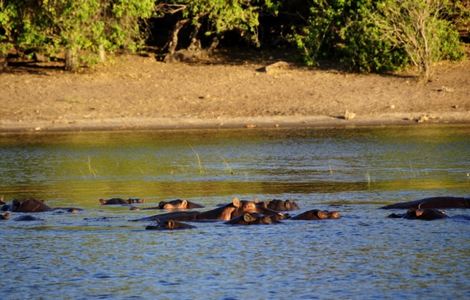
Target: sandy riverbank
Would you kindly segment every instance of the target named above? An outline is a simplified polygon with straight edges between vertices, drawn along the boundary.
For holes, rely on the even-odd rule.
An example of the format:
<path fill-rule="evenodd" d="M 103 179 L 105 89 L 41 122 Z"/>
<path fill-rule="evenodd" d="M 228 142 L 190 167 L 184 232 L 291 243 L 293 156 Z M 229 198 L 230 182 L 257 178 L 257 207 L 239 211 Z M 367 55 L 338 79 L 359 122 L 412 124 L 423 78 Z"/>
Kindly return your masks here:
<path fill-rule="evenodd" d="M 427 84 L 421 84 L 406 74 L 383 75 L 346 73 L 336 70 L 308 69 L 294 66 L 269 73 L 258 71 L 271 60 L 259 62 L 239 61 L 234 64 L 216 60 L 195 64 L 174 63 L 170 64 L 161 63 L 150 57 L 122 56 L 85 73 L 69 74 L 53 68 L 16 68 L 0 74 L 0 132 L 87 130 L 154 129 L 188 128 L 317 127 L 370 126 L 399 124 L 444 123 L 470 123 L 470 60 L 457 63 L 444 62 L 437 66 L 434 80 Z"/>

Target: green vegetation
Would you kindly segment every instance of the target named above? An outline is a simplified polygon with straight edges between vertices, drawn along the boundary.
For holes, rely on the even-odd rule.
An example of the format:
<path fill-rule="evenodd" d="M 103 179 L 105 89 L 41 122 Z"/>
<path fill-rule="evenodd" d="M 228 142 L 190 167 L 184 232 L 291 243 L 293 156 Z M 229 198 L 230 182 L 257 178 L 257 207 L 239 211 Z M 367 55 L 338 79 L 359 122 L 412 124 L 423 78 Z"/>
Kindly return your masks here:
<path fill-rule="evenodd" d="M 204 37 L 212 37 L 211 49 L 215 48 L 218 43 L 218 39 L 222 33 L 229 31 L 235 31 L 239 32 L 240 36 L 245 36 L 259 46 L 257 38 L 258 14 L 261 6 L 250 0 L 200 0 L 196 1 L 190 0 L 175 0 L 173 1 L 162 1 L 156 5 L 156 10 L 157 16 L 173 15 L 178 14 L 179 17 L 175 24 L 168 41 L 166 60 L 170 60 L 178 47 L 178 40 L 179 32 L 185 27 L 190 27 L 189 44 L 188 49 L 198 51 L 201 47 L 201 40 L 200 42 L 201 30 Z M 201 26 L 205 25 L 204 30 Z"/>
<path fill-rule="evenodd" d="M 370 0 L 314 0 L 306 26 L 295 37 L 296 44 L 303 53 L 304 61 L 309 65 L 318 64 L 319 59 L 339 59 L 346 68 L 361 71 L 378 71 L 395 70 L 411 63 L 419 68 L 420 75 L 427 79 L 431 76 L 430 71 L 432 63 L 444 59 L 449 59 L 453 60 L 462 58 L 463 52 L 456 29 L 448 18 L 457 20 L 457 16 L 465 16 L 465 6 L 455 6 L 462 1 L 449 2 L 442 0 L 405 0 L 401 1 L 389 0 L 374 1 Z"/>
<path fill-rule="evenodd" d="M 152 0 L 47 0 L 39 1 L 17 0 L 0 0 L 0 38 L 1 44 L 0 55 L 5 55 L 13 51 L 20 55 L 31 55 L 40 54 L 49 57 L 54 57 L 63 54 L 66 70 L 75 70 L 80 63 L 89 64 L 99 59 L 103 60 L 105 50 L 112 51 L 119 49 L 135 50 L 142 42 L 142 35 L 139 26 L 139 20 L 143 20 L 151 16 L 154 9 L 154 4 Z"/>
<path fill-rule="evenodd" d="M 159 45 L 158 49 L 166 61 L 171 61 L 179 48 L 197 52 L 204 47 L 211 51 L 223 40 L 231 39 L 255 47 L 293 47 L 299 50 L 306 65 L 318 65 L 324 60 L 337 61 L 347 69 L 364 72 L 379 72 L 398 69 L 411 64 L 416 66 L 424 79 L 431 76 L 433 62 L 445 59 L 462 59 L 463 51 L 458 37 L 468 37 L 468 26 L 470 22 L 470 5 L 464 0 L 415 0 L 311 0 L 307 2 L 298 0 L 69 0 L 0 0 L 0 58 L 13 55 L 32 58 L 37 56 L 52 59 L 63 58 L 66 70 L 74 70 L 80 65 L 87 65 L 104 60 L 106 52 L 135 51 L 143 47 L 149 32 Z"/>

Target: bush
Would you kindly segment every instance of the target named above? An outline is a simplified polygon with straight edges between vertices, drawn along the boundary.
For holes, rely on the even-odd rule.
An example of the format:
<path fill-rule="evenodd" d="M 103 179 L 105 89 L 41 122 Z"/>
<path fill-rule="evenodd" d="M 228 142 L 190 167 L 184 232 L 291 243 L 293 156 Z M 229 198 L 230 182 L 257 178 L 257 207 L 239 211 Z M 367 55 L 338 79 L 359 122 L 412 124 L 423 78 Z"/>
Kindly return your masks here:
<path fill-rule="evenodd" d="M 147 18 L 152 15 L 154 7 L 154 0 L 52 0 L 48 1 L 6 0 L 0 0 L 0 37 L 2 44 L 0 50 L 4 53 L 14 46 L 18 53 L 41 53 L 51 57 L 65 52 L 65 67 L 69 70 L 75 70 L 80 61 L 88 64 L 98 60 L 98 56 L 102 57 L 105 50 L 112 51 L 119 49 L 135 50 L 143 40 L 139 25 L 139 20 Z"/>
<path fill-rule="evenodd" d="M 259 45 L 258 37 L 259 11 L 263 8 L 272 9 L 275 5 L 269 0 L 265 1 L 247 0 L 200 0 L 196 1 L 188 0 L 172 0 L 168 1 L 161 1 L 157 5 L 157 14 L 161 16 L 174 15 L 178 17 L 170 36 L 167 46 L 167 59 L 172 57 L 177 48 L 181 48 L 178 40 L 180 31 L 184 28 L 188 28 L 190 32 L 188 49 L 197 50 L 201 47 L 200 37 L 206 37 L 211 38 L 213 42 L 210 48 L 215 47 L 220 37 L 227 32 L 237 32 L 242 37 L 256 45 Z"/>
<path fill-rule="evenodd" d="M 445 6 L 439 0 L 404 0 L 399 2 L 392 0 L 373 1 L 369 0 L 314 0 L 307 23 L 295 36 L 295 42 L 298 48 L 302 52 L 304 60 L 307 65 L 317 65 L 320 59 L 337 59 L 348 69 L 367 72 L 378 71 L 396 70 L 410 63 L 420 67 L 421 73 L 426 73 L 431 63 L 441 59 L 460 59 L 463 54 L 458 38 L 458 33 L 440 13 Z M 420 37 L 418 20 L 423 16 L 427 27 L 423 30 L 426 42 Z M 424 64 L 423 60 L 426 55 L 430 56 Z M 413 41 L 408 38 L 415 36 Z M 418 55 L 417 51 L 424 51 Z M 402 33 L 401 37 L 395 34 Z"/>
<path fill-rule="evenodd" d="M 378 6 L 377 11 L 370 15 L 374 24 L 379 30 L 383 39 L 395 46 L 401 48 L 405 51 L 410 62 L 418 68 L 420 77 L 428 81 L 432 75 L 432 67 L 433 63 L 443 59 L 458 59 L 462 57 L 463 53 L 458 38 L 458 34 L 448 21 L 444 19 L 442 14 L 445 10 L 446 2 L 439 0 L 405 0 L 398 2 L 391 0 L 384 0 Z"/>

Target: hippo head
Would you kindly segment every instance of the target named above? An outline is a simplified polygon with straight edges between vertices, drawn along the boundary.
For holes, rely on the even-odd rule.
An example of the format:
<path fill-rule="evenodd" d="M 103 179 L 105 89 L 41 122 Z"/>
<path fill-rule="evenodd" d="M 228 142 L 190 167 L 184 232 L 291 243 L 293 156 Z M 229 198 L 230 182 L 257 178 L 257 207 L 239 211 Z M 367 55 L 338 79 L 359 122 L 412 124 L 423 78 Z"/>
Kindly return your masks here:
<path fill-rule="evenodd" d="M 165 229 L 170 229 L 170 230 L 175 228 L 176 224 L 175 221 L 170 219 L 170 220 L 165 221 L 162 225 L 162 227 L 167 228 Z"/>
<path fill-rule="evenodd" d="M 241 216 L 245 213 L 257 213 L 259 210 L 256 201 L 240 200 L 236 197 L 232 199 L 232 203 L 228 206 L 228 208 L 233 207 L 231 214 L 231 217 L 227 219 L 229 220 L 232 218 Z"/>
<path fill-rule="evenodd" d="M 159 221 L 158 226 L 149 226 L 147 227 L 151 227 L 147 229 L 167 230 L 186 229 L 196 228 L 194 226 L 171 219 L 169 219 L 160 223 Z"/>
<path fill-rule="evenodd" d="M 327 211 L 317 210 L 315 211 L 314 212 L 315 216 L 319 219 L 328 219 L 328 215 L 329 216 Z"/>
<path fill-rule="evenodd" d="M 256 213 L 251 213 L 248 212 L 244 213 L 239 217 L 234 218 L 227 222 L 227 224 L 238 225 L 242 225 L 263 224 L 265 225 L 269 224 L 278 223 L 280 219 L 278 216 L 274 215 L 264 215 Z"/>
<path fill-rule="evenodd" d="M 17 212 L 42 212 L 51 210 L 51 208 L 44 203 L 44 200 L 32 199 L 20 200 L 14 199 L 12 202 L 12 208 L 11 206 L 12 211 Z"/>
<path fill-rule="evenodd" d="M 341 218 L 341 216 L 339 212 L 337 211 L 331 211 L 329 212 L 328 213 L 328 218 L 331 219 L 337 219 Z"/>
<path fill-rule="evenodd" d="M 128 204 L 140 204 L 145 202 L 145 200 L 144 199 L 136 198 L 129 198 L 127 201 Z"/>
<path fill-rule="evenodd" d="M 161 209 L 165 209 L 169 210 L 174 209 L 186 209 L 188 206 L 188 201 L 184 199 L 183 200 L 179 199 L 171 201 L 161 201 L 159 204 L 159 208 Z"/>
<path fill-rule="evenodd" d="M 3 214 L 0 214 L 0 220 L 8 220 L 10 217 L 10 212 L 6 211 L 8 212 L 4 212 Z"/>
<path fill-rule="evenodd" d="M 445 218 L 448 216 L 442 211 L 437 209 L 425 208 L 412 208 L 408 210 L 404 216 L 405 218 L 410 219 L 433 220 Z"/>

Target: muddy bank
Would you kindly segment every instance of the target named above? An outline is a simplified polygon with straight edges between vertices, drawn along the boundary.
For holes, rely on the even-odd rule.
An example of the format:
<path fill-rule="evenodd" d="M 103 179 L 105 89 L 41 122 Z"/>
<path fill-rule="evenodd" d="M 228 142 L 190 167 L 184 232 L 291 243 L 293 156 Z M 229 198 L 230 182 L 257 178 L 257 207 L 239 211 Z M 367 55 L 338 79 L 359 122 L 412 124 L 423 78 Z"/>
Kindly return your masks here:
<path fill-rule="evenodd" d="M 436 69 L 434 80 L 427 84 L 421 84 L 406 73 L 387 75 L 345 73 L 335 70 L 308 69 L 291 65 L 266 73 L 261 68 L 272 61 L 258 62 L 242 61 L 232 64 L 215 60 L 197 64 L 164 64 L 150 57 L 123 56 L 85 73 L 69 74 L 53 68 L 18 68 L 0 74 L 0 131 L 92 130 L 169 129 L 181 128 L 328 127 L 420 124 L 425 123 L 470 123 L 470 60 L 457 63 L 441 63 Z"/>

